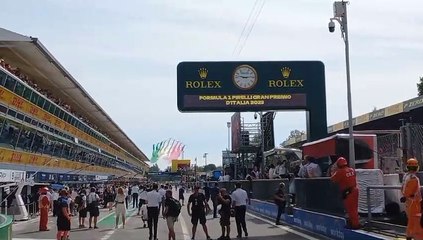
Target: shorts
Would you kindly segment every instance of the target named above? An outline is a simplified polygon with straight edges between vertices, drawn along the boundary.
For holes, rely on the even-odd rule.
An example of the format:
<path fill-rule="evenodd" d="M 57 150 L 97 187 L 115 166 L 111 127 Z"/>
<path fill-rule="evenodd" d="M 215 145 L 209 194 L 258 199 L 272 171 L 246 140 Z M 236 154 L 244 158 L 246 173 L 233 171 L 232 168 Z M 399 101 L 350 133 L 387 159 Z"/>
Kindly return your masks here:
<path fill-rule="evenodd" d="M 79 217 L 84 218 L 88 217 L 87 216 L 87 208 L 82 208 L 84 209 L 80 209 L 79 212 Z"/>
<path fill-rule="evenodd" d="M 91 217 L 98 217 L 99 215 L 99 208 L 97 207 L 91 206 L 89 210 L 90 216 Z"/>
<path fill-rule="evenodd" d="M 167 218 L 166 216 L 166 221 L 168 229 L 174 229 L 174 225 L 177 219 L 178 218 L 174 217 L 168 216 Z"/>
<path fill-rule="evenodd" d="M 71 228 L 71 224 L 70 220 L 66 219 L 67 218 L 58 217 L 57 220 L 57 230 L 60 231 L 70 231 Z"/>
<path fill-rule="evenodd" d="M 202 212 L 193 212 L 191 218 L 191 222 L 193 225 L 197 225 L 199 220 L 200 222 L 200 224 L 203 225 L 206 223 L 206 215 L 204 211 L 200 211 Z"/>
<path fill-rule="evenodd" d="M 221 214 L 220 221 L 220 225 L 223 226 L 230 226 L 230 212 L 229 214 L 227 213 L 222 213 L 221 211 L 220 216 Z"/>

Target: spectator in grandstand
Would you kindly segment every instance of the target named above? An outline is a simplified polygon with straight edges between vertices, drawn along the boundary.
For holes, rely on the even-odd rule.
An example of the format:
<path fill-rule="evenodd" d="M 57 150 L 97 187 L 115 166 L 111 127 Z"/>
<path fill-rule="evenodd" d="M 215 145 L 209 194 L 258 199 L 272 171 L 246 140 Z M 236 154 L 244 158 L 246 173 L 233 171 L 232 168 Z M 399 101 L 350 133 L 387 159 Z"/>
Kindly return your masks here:
<path fill-rule="evenodd" d="M 282 160 L 284 161 L 279 161 L 277 162 L 277 166 L 275 168 L 274 174 L 274 178 L 280 178 L 285 177 L 289 174 L 288 173 L 286 166 L 286 160 Z"/>
<path fill-rule="evenodd" d="M 6 65 L 4 59 L 0 59 L 0 65 L 1 67 L 6 68 Z"/>
<path fill-rule="evenodd" d="M 253 170 L 250 172 L 250 175 L 252 179 L 259 179 L 261 178 L 261 174 L 258 168 L 258 166 L 254 166 Z"/>
<path fill-rule="evenodd" d="M 307 168 L 310 163 L 310 156 L 306 155 L 305 154 L 304 159 L 301 164 L 300 167 L 298 174 L 299 177 L 302 178 L 308 178 L 308 175 Z"/>

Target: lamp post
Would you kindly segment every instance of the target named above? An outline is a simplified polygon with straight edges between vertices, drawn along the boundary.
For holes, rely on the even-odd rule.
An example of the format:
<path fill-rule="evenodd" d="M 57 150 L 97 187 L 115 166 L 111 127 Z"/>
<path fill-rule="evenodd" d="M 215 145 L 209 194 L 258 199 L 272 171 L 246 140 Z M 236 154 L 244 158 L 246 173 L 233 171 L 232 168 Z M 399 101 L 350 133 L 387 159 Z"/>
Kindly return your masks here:
<path fill-rule="evenodd" d="M 261 148 L 261 153 L 262 159 L 260 168 L 261 173 L 263 174 L 265 170 L 264 152 L 264 137 L 263 120 L 263 113 L 262 111 L 258 112 L 258 113 L 260 117 L 260 130 Z M 255 119 L 257 119 L 257 113 L 255 113 L 254 116 Z"/>
<path fill-rule="evenodd" d="M 344 1 L 340 2 L 334 2 L 333 9 L 334 7 L 334 17 L 329 19 L 330 21 L 328 25 L 330 33 L 335 31 L 335 23 L 332 21 L 336 21 L 340 24 L 341 34 L 345 44 L 346 73 L 347 81 L 347 90 L 348 112 L 348 121 L 349 129 L 348 127 L 349 137 L 349 159 L 350 167 L 355 168 L 355 151 L 353 131 L 352 110 L 352 101 L 351 90 L 350 73 L 349 50 L 348 30 L 347 21 L 347 6 L 346 6 L 348 2 Z"/>
<path fill-rule="evenodd" d="M 229 153 L 230 149 L 230 134 L 231 122 L 227 122 L 228 134 L 228 146 L 227 150 Z"/>
<path fill-rule="evenodd" d="M 205 166 L 207 166 L 207 157 L 208 153 L 204 153 L 203 158 L 204 156 L 205 162 Z"/>

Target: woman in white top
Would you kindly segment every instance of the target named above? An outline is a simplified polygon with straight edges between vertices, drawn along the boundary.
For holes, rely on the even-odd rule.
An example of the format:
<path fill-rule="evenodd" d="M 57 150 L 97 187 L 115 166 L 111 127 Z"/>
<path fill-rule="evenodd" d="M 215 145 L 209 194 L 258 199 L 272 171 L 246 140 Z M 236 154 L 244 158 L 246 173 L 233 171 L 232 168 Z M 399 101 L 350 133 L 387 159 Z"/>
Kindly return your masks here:
<path fill-rule="evenodd" d="M 115 205 L 114 203 L 115 208 L 116 220 L 116 224 L 115 228 L 118 228 L 120 215 L 122 217 L 123 229 L 125 226 L 125 217 L 126 213 L 125 200 L 126 196 L 125 195 L 122 187 L 119 187 L 117 193 L 115 200 Z"/>

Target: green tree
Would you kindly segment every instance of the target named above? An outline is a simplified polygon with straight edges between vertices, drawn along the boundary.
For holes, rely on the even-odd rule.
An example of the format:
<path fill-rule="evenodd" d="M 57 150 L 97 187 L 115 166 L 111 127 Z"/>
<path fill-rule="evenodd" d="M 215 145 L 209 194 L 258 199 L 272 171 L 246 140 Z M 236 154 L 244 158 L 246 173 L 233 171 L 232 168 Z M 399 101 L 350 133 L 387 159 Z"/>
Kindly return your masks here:
<path fill-rule="evenodd" d="M 217 168 L 215 164 L 209 164 L 205 166 L 204 167 L 204 171 L 207 172 L 216 170 L 216 168 Z"/>
<path fill-rule="evenodd" d="M 154 164 L 154 165 L 150 167 L 149 172 L 156 172 L 160 171 L 160 169 L 157 164 Z"/>
<path fill-rule="evenodd" d="M 421 82 L 417 83 L 418 92 L 418 96 L 423 96 L 423 76 L 421 78 L 420 76 L 420 81 Z"/>

